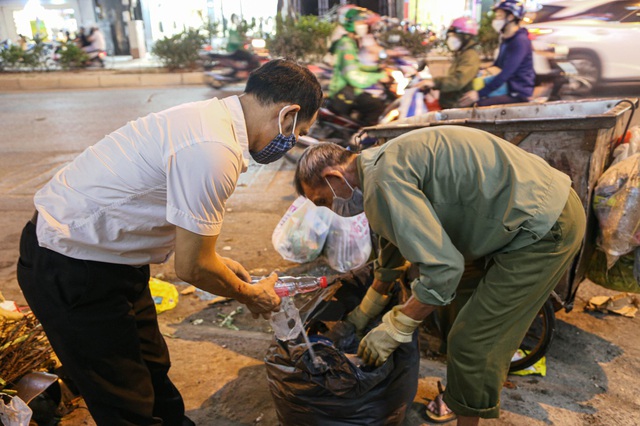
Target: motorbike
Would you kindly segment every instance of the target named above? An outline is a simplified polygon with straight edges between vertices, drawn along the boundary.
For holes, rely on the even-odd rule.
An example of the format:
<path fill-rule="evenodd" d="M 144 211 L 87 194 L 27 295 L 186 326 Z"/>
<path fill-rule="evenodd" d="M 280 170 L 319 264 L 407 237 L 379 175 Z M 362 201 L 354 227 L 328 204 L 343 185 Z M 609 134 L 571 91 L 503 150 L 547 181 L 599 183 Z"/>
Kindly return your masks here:
<path fill-rule="evenodd" d="M 205 71 L 205 82 L 211 87 L 215 89 L 219 89 L 227 85 L 246 81 L 250 72 L 259 67 L 268 61 L 269 57 L 266 51 L 259 50 L 260 54 L 256 53 L 256 49 L 260 49 L 260 43 L 252 43 L 252 45 L 247 44 L 243 48 L 230 53 L 217 53 L 204 49 L 199 52 Z M 256 38 L 253 42 L 260 41 Z"/>
<path fill-rule="evenodd" d="M 318 118 L 307 135 L 299 137 L 296 146 L 285 154 L 285 158 L 296 164 L 304 149 L 309 146 L 326 142 L 335 143 L 355 151 L 363 149 L 373 144 L 376 140 L 360 136 L 356 137 L 364 126 L 362 122 L 358 121 L 357 117 L 340 115 L 331 109 L 331 102 L 327 97 L 318 112 Z M 393 108 L 403 97 L 411 96 L 412 92 L 406 95 L 407 87 L 419 85 L 421 81 L 432 78 L 426 63 L 404 58 L 392 58 L 392 64 L 395 69 L 389 72 L 393 82 L 383 85 L 383 97 L 387 106 L 379 120 L 383 120 L 388 113 L 389 108 Z"/>
<path fill-rule="evenodd" d="M 577 95 L 590 91 L 592 84 L 586 79 L 580 76 L 576 68 L 568 59 L 569 48 L 559 45 L 552 45 L 532 40 L 533 50 L 533 58 L 534 70 L 536 74 L 536 87 L 533 94 L 532 101 L 536 102 L 553 101 L 566 99 L 573 95 Z"/>
<path fill-rule="evenodd" d="M 104 67 L 105 63 L 104 61 L 107 56 L 107 52 L 103 50 L 95 50 L 93 51 L 86 52 L 88 56 L 88 60 L 86 62 L 86 66 L 93 66 Z"/>

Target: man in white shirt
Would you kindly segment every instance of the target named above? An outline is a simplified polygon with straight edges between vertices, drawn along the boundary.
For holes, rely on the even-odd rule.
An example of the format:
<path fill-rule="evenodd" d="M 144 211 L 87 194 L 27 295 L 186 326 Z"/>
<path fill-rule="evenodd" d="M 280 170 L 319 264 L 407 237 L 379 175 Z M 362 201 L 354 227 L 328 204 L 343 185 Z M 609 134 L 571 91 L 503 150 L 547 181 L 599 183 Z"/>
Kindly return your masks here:
<path fill-rule="evenodd" d="M 231 297 L 245 304 L 255 316 L 267 316 L 281 304 L 273 288 L 277 278 L 275 274 L 251 286 L 247 270 L 235 260 L 219 256 L 215 249 L 228 197 L 233 193 L 240 173 L 246 171 L 248 154 L 263 165 L 279 159 L 313 123 L 322 100 L 321 86 L 307 69 L 289 60 L 273 60 L 252 73 L 243 95 L 188 103 L 132 121 L 92 146 L 61 170 L 35 196 L 36 213 L 22 232 L 17 278 L 29 305 L 42 324 L 57 355 L 87 402 L 88 408 L 98 425 L 193 425 L 184 415 L 183 398 L 167 376 L 170 364 L 168 350 L 158 328 L 154 304 L 148 288 L 149 264 L 165 262 L 174 251 L 176 276 L 210 293 Z"/>

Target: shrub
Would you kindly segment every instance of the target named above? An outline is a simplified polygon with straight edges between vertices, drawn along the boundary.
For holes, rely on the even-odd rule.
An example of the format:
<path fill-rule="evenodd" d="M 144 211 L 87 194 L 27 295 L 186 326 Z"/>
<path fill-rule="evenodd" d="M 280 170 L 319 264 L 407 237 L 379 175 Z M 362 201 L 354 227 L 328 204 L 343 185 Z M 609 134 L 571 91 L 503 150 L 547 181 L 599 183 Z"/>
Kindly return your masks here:
<path fill-rule="evenodd" d="M 483 15 L 481 20 L 478 37 L 478 41 L 481 51 L 482 56 L 487 59 L 493 59 L 494 53 L 499 44 L 499 35 L 493 28 L 491 24 L 493 13 L 488 12 Z"/>
<path fill-rule="evenodd" d="M 207 37 L 201 34 L 198 29 L 188 29 L 176 35 L 157 41 L 152 49 L 152 53 L 169 69 L 177 69 L 181 68 L 192 69 L 196 68 L 199 58 L 198 52 L 202 45 L 207 42 Z"/>
<path fill-rule="evenodd" d="M 62 68 L 66 69 L 73 68 L 77 68 L 86 67 L 89 57 L 87 53 L 79 47 L 72 41 L 65 41 L 61 46 L 58 52 L 59 56 L 58 61 Z"/>
<path fill-rule="evenodd" d="M 296 22 L 290 17 L 283 19 L 279 13 L 276 17 L 276 35 L 267 39 L 267 47 L 273 57 L 283 57 L 298 60 L 305 62 L 311 62 L 321 60 L 328 52 L 328 41 L 334 29 L 336 24 L 321 20 L 316 16 L 301 16 Z"/>
<path fill-rule="evenodd" d="M 429 36 L 426 34 L 418 31 L 412 32 L 405 31 L 401 29 L 391 29 L 380 34 L 378 38 L 385 47 L 396 47 L 400 46 L 406 49 L 414 56 L 425 56 L 429 47 L 425 45 L 425 39 Z"/>
<path fill-rule="evenodd" d="M 11 45 L 7 48 L 0 51 L 0 58 L 3 68 L 14 69 L 18 69 L 22 68 L 31 69 L 42 67 L 43 65 L 41 60 L 43 47 L 41 43 L 37 43 L 34 47 L 28 50 L 23 50 L 21 46 L 17 45 Z"/>

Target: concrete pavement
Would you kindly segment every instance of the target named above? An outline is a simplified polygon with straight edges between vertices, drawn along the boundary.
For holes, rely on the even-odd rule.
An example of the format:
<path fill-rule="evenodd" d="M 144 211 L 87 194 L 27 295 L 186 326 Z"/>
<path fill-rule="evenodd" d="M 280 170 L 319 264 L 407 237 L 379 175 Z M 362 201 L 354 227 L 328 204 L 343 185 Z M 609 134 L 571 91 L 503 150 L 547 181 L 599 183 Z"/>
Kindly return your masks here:
<path fill-rule="evenodd" d="M 203 72 L 199 71 L 192 72 L 184 71 L 167 72 L 160 62 L 152 58 L 134 59 L 130 56 L 106 57 L 104 68 L 92 68 L 70 71 L 55 70 L 44 72 L 10 72 L 0 73 L 0 91 L 44 90 L 59 89 L 80 89 L 97 88 L 167 86 L 194 85 L 204 85 Z"/>

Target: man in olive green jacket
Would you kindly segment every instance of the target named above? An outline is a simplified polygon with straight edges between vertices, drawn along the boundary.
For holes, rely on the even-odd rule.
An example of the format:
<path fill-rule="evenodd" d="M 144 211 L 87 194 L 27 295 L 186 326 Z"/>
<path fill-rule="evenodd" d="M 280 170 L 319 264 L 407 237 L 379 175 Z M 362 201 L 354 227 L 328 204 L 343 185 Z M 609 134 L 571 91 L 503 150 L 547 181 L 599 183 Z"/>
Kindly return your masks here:
<path fill-rule="evenodd" d="M 381 365 L 401 343 L 410 342 L 414 332 L 423 319 L 437 308 L 451 303 L 463 272 L 465 261 L 484 259 L 486 266 L 483 276 L 470 299 L 459 314 L 449 334 L 446 392 L 440 397 L 458 417 L 458 425 L 476 425 L 479 418 L 499 417 L 499 396 L 512 357 L 532 321 L 579 250 L 585 229 L 585 213 L 568 176 L 551 167 L 543 160 L 489 133 L 460 126 L 439 126 L 409 132 L 381 146 L 355 154 L 333 144 L 323 144 L 307 149 L 298 163 L 295 179 L 297 190 L 316 204 L 329 207 L 338 214 L 349 216 L 365 211 L 373 231 L 379 235 L 381 249 L 376 265 L 374 282 L 361 304 L 347 318 L 360 332 L 368 321 L 382 312 L 388 299 L 385 293 L 391 282 L 398 278 L 408 261 L 418 266 L 421 275 L 412 283 L 412 297 L 403 305 L 395 307 L 384 315 L 382 323 L 366 335 L 360 344 L 359 355 L 370 364 Z"/>

